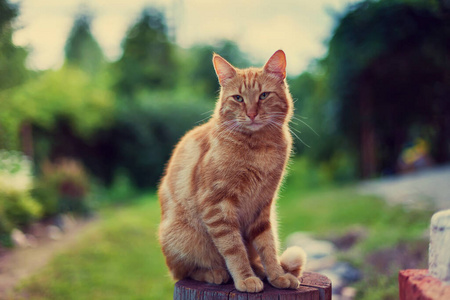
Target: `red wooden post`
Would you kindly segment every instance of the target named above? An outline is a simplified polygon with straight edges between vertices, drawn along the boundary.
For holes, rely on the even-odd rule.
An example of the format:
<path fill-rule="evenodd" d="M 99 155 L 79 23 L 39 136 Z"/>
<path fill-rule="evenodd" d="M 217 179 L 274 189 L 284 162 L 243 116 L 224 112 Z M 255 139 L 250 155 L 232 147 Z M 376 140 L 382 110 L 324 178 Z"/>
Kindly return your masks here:
<path fill-rule="evenodd" d="M 264 288 L 263 292 L 257 293 L 243 293 L 236 290 L 233 283 L 218 285 L 209 284 L 189 279 L 180 280 L 175 285 L 174 295 L 173 300 L 192 300 L 196 299 L 203 300 L 241 300 L 245 299 L 252 300 L 256 299 L 271 300 L 331 300 L 332 291 L 331 290 L 331 282 L 326 276 L 315 273 L 305 272 L 303 276 L 301 285 L 297 290 L 279 289 L 273 287 L 268 283 L 264 281 Z"/>
<path fill-rule="evenodd" d="M 421 270 L 406 270 L 400 271 L 399 276 L 399 284 L 400 300 L 450 300 L 450 285 L 446 285 L 438 279 L 434 277 L 429 274 L 428 270 L 425 269 Z"/>

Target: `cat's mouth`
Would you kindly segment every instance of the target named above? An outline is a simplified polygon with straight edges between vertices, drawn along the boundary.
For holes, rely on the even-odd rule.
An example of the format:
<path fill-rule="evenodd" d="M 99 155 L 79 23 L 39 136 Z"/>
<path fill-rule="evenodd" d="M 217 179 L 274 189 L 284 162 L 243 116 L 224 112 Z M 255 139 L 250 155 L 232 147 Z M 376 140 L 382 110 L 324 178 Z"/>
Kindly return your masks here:
<path fill-rule="evenodd" d="M 245 126 L 246 127 L 251 130 L 254 131 L 261 129 L 265 124 L 263 122 L 259 121 L 250 121 L 246 123 Z"/>

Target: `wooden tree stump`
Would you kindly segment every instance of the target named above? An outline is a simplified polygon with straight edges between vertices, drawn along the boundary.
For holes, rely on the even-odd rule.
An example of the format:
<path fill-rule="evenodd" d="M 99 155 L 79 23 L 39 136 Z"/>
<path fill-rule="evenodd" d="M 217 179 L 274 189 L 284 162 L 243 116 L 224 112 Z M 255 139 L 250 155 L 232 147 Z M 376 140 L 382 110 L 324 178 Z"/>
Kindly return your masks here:
<path fill-rule="evenodd" d="M 175 285 L 174 296 L 173 300 L 192 300 L 196 299 L 203 300 L 252 300 L 256 299 L 273 300 L 331 300 L 332 291 L 331 290 L 331 282 L 326 276 L 315 273 L 305 272 L 303 276 L 301 285 L 297 290 L 279 289 L 272 287 L 268 282 L 264 281 L 264 290 L 259 293 L 243 293 L 236 290 L 233 283 L 218 285 L 209 284 L 189 279 L 180 280 Z"/>

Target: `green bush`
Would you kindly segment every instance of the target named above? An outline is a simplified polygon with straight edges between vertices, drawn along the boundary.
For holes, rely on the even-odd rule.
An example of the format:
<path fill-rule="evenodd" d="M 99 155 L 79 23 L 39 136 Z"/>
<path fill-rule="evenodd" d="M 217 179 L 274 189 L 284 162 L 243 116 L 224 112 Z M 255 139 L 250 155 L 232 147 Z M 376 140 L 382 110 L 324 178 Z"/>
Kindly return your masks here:
<path fill-rule="evenodd" d="M 5 244 L 9 244 L 9 234 L 13 228 L 25 226 L 42 215 L 42 206 L 31 196 L 30 191 L 32 187 L 31 162 L 19 152 L 0 150 L 0 243 Z"/>
<path fill-rule="evenodd" d="M 57 121 L 63 117 L 68 120 L 70 127 L 80 138 L 89 139 L 99 128 L 107 128 L 113 119 L 115 100 L 114 94 L 108 90 L 108 78 L 99 77 L 94 81 L 81 70 L 71 67 L 65 67 L 55 71 L 47 71 L 18 87 L 0 92 L 0 148 L 16 149 L 20 146 L 19 135 L 21 125 L 26 122 L 42 128 L 53 130 L 59 125 Z"/>
<path fill-rule="evenodd" d="M 122 109 L 119 115 L 113 131 L 110 149 L 116 149 L 116 160 L 117 168 L 124 171 L 130 178 L 132 183 L 139 188 L 152 187 L 156 186 L 162 174 L 165 165 L 175 145 L 184 134 L 210 115 L 214 105 L 214 101 L 208 102 L 199 100 L 195 96 L 187 94 L 179 95 L 175 93 L 156 92 L 141 95 L 141 102 Z"/>

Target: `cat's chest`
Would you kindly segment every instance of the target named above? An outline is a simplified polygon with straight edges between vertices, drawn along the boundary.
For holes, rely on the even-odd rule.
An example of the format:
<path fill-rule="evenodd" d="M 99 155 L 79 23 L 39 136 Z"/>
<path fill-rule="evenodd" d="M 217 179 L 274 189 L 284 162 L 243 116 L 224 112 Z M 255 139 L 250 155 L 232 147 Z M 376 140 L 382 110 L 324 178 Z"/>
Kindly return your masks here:
<path fill-rule="evenodd" d="M 223 158 L 228 161 L 231 166 L 235 162 L 242 166 L 253 166 L 258 167 L 263 170 L 268 170 L 272 167 L 285 160 L 287 153 L 285 143 L 278 144 L 272 143 L 250 143 L 243 145 L 234 145 L 228 148 L 225 152 L 226 154 Z"/>
<path fill-rule="evenodd" d="M 229 164 L 228 174 L 227 178 L 233 186 L 238 188 L 240 202 L 238 211 L 240 222 L 244 227 L 256 217 L 255 212 L 259 211 L 272 200 L 281 180 L 288 157 L 287 148 L 269 145 L 245 153 L 238 158 L 236 156 L 228 158 L 233 162 Z"/>

